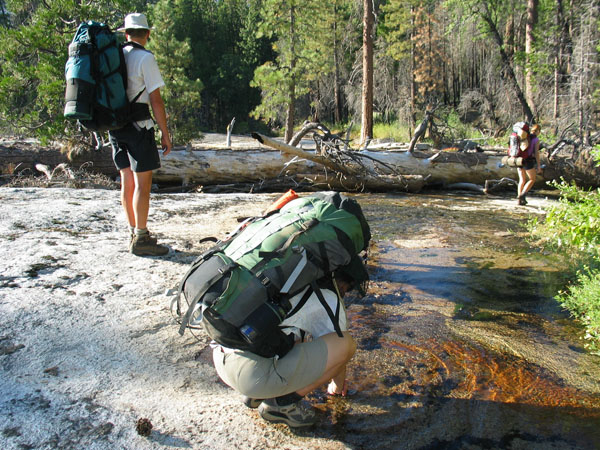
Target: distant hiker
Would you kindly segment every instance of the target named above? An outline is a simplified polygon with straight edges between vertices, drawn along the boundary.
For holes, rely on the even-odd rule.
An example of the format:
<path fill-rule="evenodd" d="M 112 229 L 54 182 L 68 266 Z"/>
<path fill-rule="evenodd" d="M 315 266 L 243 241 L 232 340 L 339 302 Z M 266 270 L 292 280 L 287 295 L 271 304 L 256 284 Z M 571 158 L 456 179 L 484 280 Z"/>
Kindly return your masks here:
<path fill-rule="evenodd" d="M 532 126 L 530 132 L 527 124 L 524 124 L 522 135 L 527 135 L 523 138 L 520 136 L 520 148 L 519 157 L 522 157 L 522 165 L 517 168 L 519 179 L 517 201 L 518 205 L 527 205 L 526 195 L 534 185 L 536 180 L 536 172 L 541 173 L 539 153 L 539 140 L 538 135 L 542 128 L 536 124 Z"/>
<path fill-rule="evenodd" d="M 108 132 L 113 152 L 113 160 L 121 176 L 121 201 L 129 224 L 130 238 L 130 252 L 139 256 L 146 255 L 155 256 L 168 254 L 168 247 L 158 244 L 156 238 L 149 234 L 147 227 L 152 179 L 152 171 L 160 167 L 160 158 L 154 136 L 154 120 L 149 119 L 130 123 L 121 129 Z M 143 48 L 149 40 L 150 30 L 145 14 L 133 13 L 126 16 L 124 26 L 118 31 L 124 31 L 127 41 L 137 45 L 126 46 L 123 50 L 127 68 L 127 95 L 130 100 L 147 104 L 151 107 L 155 121 L 161 132 L 161 145 L 165 156 L 171 151 L 172 145 L 167 126 L 167 119 L 160 88 L 165 85 L 153 54 Z"/>

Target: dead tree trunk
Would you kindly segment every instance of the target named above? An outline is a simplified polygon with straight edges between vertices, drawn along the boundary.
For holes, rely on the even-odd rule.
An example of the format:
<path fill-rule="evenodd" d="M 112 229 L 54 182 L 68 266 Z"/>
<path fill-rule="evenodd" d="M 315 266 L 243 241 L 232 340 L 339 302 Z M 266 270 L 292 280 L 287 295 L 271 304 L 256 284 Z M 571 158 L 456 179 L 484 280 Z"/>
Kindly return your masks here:
<path fill-rule="evenodd" d="M 426 111 L 424 119 L 416 129 L 409 145 L 408 152 L 412 153 L 418 140 L 424 135 L 426 131 L 433 113 L 432 111 Z"/>

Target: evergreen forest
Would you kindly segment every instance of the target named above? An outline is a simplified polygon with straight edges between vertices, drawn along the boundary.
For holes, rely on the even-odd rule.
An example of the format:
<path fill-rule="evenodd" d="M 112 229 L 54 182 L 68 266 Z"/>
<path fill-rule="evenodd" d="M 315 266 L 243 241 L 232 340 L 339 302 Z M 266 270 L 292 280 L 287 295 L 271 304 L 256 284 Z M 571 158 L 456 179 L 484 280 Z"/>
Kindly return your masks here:
<path fill-rule="evenodd" d="M 204 131 L 223 132 L 234 117 L 236 134 L 256 130 L 290 137 L 293 130 L 307 120 L 324 122 L 336 130 L 360 126 L 362 139 L 386 136 L 406 141 L 427 110 L 433 110 L 456 135 L 478 132 L 479 136 L 504 137 L 513 122 L 524 119 L 541 123 L 546 133 L 557 136 L 567 129 L 584 142 L 592 134 L 598 123 L 599 26 L 600 4 L 597 0 L 329 0 L 152 0 L 0 0 L 0 133 L 49 139 L 69 138 L 80 132 L 62 116 L 64 104 L 64 70 L 69 44 L 80 22 L 91 20 L 104 22 L 114 29 L 121 27 L 125 14 L 135 11 L 146 13 L 153 28 L 148 48 L 154 52 L 166 83 L 163 94 L 175 143 L 181 145 Z"/>

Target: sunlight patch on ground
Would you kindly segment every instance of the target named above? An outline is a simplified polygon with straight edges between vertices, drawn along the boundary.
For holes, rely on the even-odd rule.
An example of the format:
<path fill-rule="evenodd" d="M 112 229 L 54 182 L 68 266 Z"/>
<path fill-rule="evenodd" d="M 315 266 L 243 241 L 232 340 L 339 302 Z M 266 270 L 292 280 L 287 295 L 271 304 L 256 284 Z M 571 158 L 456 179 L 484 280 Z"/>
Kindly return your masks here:
<path fill-rule="evenodd" d="M 411 239 L 400 239 L 394 240 L 394 245 L 400 248 L 442 248 L 449 247 L 445 239 L 439 236 L 432 234 L 427 234 Z"/>

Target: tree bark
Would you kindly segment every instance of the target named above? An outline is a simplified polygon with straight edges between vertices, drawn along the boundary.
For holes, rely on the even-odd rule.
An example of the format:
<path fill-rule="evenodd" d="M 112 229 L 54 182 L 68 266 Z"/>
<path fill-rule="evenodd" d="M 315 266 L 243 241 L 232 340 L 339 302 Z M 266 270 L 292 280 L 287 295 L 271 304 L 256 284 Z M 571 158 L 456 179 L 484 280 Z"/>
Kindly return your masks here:
<path fill-rule="evenodd" d="M 527 3 L 526 39 L 525 47 L 526 59 L 527 63 L 525 69 L 525 84 L 526 98 L 528 103 L 532 108 L 532 112 L 535 113 L 535 105 L 533 93 L 533 86 L 534 82 L 531 67 L 532 54 L 534 53 L 535 36 L 534 35 L 535 27 L 537 23 L 538 11 L 538 0 L 528 0 Z"/>
<path fill-rule="evenodd" d="M 286 114 L 285 131 L 285 137 L 286 143 L 290 141 L 293 135 L 295 116 L 295 92 L 296 88 L 295 81 L 295 73 L 294 73 L 296 64 L 295 45 L 296 36 L 295 35 L 295 8 L 292 6 L 290 10 L 290 35 L 291 47 L 290 51 L 291 59 L 290 63 L 291 75 L 291 79 L 288 86 L 288 102 Z"/>
<path fill-rule="evenodd" d="M 328 129 L 319 122 L 305 122 L 299 131 L 295 133 L 291 140 L 287 144 L 293 147 L 297 147 L 300 142 L 304 136 L 308 133 L 313 130 L 320 130 L 326 140 L 332 136 L 329 129 Z"/>
<path fill-rule="evenodd" d="M 416 125 L 416 92 L 415 69 L 415 34 L 414 30 L 415 24 L 415 14 L 414 5 L 411 5 L 410 10 L 411 23 L 410 36 L 410 115 L 409 132 L 411 135 Z"/>
<path fill-rule="evenodd" d="M 363 6 L 364 10 L 363 19 L 363 74 L 362 97 L 362 122 L 360 143 L 361 141 L 361 147 L 373 138 L 373 25 L 374 21 L 373 14 L 373 4 L 372 0 L 363 0 Z"/>
<path fill-rule="evenodd" d="M 408 151 L 409 153 L 413 152 L 415 146 L 418 141 L 425 133 L 428 127 L 431 117 L 433 113 L 430 111 L 426 111 L 425 116 L 421 124 L 417 127 L 409 145 Z"/>
<path fill-rule="evenodd" d="M 339 53 L 339 43 L 337 33 L 338 33 L 337 26 L 338 28 L 337 13 L 337 3 L 334 7 L 333 37 L 334 37 L 333 50 L 334 72 L 334 117 L 335 123 L 341 123 L 342 118 L 341 83 Z"/>

